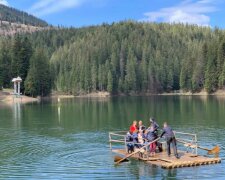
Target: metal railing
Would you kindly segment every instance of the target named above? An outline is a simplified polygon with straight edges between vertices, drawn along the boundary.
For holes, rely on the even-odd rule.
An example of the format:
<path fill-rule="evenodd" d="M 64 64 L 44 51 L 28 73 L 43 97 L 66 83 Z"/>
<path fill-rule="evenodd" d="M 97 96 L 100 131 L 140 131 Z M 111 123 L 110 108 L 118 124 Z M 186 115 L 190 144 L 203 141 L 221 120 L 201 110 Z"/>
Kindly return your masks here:
<path fill-rule="evenodd" d="M 189 133 L 180 132 L 174 131 L 174 133 L 178 143 L 180 143 L 184 144 L 184 145 L 186 148 L 186 152 L 187 152 L 191 151 L 192 153 L 197 155 L 198 153 L 198 149 L 197 134 Z"/>
<path fill-rule="evenodd" d="M 143 158 L 148 158 L 150 154 L 150 153 L 147 152 L 150 150 L 149 145 L 151 144 L 156 142 L 154 141 L 150 142 L 146 142 L 143 144 L 139 143 L 129 142 L 126 141 L 127 131 L 117 131 L 115 132 L 109 132 L 109 138 L 110 148 L 112 151 L 117 149 L 121 149 L 124 146 L 125 151 L 128 152 L 128 146 L 126 145 L 131 144 L 135 147 L 139 147 L 137 148 L 139 149 L 144 146 L 146 146 L 145 148 L 143 148 L 141 152 L 139 154 L 140 157 Z M 117 145 L 116 147 L 118 148 L 114 148 L 113 145 Z M 147 147 L 146 145 L 148 145 Z"/>
<path fill-rule="evenodd" d="M 184 146 L 186 152 L 190 152 L 197 155 L 198 153 L 197 135 L 196 134 L 180 132 L 174 131 L 174 133 L 178 143 L 182 143 Z M 127 152 L 127 144 L 129 143 L 131 143 L 126 141 L 126 135 L 127 131 L 116 131 L 112 132 L 109 132 L 109 137 L 110 149 L 113 150 L 113 145 L 117 145 L 117 149 L 121 148 L 123 145 L 125 149 Z M 142 145 L 139 143 L 133 143 L 136 145 Z M 166 141 L 160 143 L 166 144 L 165 142 Z"/>
<path fill-rule="evenodd" d="M 125 148 L 127 148 L 126 145 L 126 133 L 128 132 L 124 131 L 117 131 L 115 132 L 109 132 L 109 138 L 110 148 L 112 151 L 112 143 L 120 144 L 124 144 L 125 146 Z"/>

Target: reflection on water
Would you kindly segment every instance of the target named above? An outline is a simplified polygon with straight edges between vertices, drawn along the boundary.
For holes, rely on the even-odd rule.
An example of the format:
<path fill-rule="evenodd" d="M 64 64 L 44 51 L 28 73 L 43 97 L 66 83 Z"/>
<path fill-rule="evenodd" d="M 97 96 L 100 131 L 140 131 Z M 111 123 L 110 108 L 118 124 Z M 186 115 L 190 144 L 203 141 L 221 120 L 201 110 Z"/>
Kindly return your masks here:
<path fill-rule="evenodd" d="M 58 120 L 60 124 L 61 109 L 60 105 L 61 107 L 60 100 L 61 102 L 60 98 L 56 99 L 58 100 Z"/>
<path fill-rule="evenodd" d="M 14 123 L 14 127 L 19 128 L 20 128 L 21 124 L 21 106 L 20 102 L 15 102 L 14 104 L 13 102 L 12 109 Z"/>
<path fill-rule="evenodd" d="M 60 120 L 61 108 L 62 107 L 58 106 L 58 120 L 60 124 Z"/>
<path fill-rule="evenodd" d="M 55 100 L 51 102 L 43 102 L 39 104 L 29 104 L 25 105 L 15 104 L 10 107 L 0 105 L 0 169 L 1 167 L 0 179 L 33 179 L 82 179 L 147 179 L 151 178 L 156 179 L 207 179 L 215 178 L 219 179 L 225 177 L 224 166 L 223 160 L 221 164 L 198 167 L 165 170 L 140 161 L 131 161 L 115 167 L 113 161 L 114 154 L 110 152 L 108 140 L 108 132 L 116 130 L 127 130 L 133 119 L 141 119 L 145 125 L 149 125 L 149 116 L 155 116 L 160 125 L 166 120 L 172 125 L 175 130 L 184 132 L 197 133 L 199 142 L 199 145 L 210 148 L 218 144 L 222 149 L 220 155 L 221 159 L 225 159 L 224 147 L 225 131 L 224 133 L 225 123 L 225 100 L 221 98 L 207 97 L 178 97 L 174 96 L 168 97 L 155 96 L 151 97 L 130 97 L 110 98 L 102 100 L 96 99 L 65 99 Z M 205 155 L 204 151 L 198 151 Z"/>

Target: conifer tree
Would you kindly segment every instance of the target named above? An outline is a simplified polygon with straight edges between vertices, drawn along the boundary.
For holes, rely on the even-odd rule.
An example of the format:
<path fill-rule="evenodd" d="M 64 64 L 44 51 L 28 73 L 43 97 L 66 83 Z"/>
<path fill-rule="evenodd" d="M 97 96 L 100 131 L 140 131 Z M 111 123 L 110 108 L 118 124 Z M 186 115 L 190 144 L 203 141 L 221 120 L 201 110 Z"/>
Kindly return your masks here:
<path fill-rule="evenodd" d="M 110 94 L 111 92 L 112 94 L 113 88 L 113 80 L 111 71 L 109 71 L 108 74 L 107 79 L 108 77 L 107 90 Z"/>
<path fill-rule="evenodd" d="M 34 53 L 31 59 L 30 69 L 29 70 L 28 75 L 25 81 L 25 93 L 28 95 L 36 97 L 37 96 L 46 96 L 50 94 L 51 90 L 51 82 L 50 75 L 49 64 L 47 60 L 46 52 L 42 49 L 37 49 Z"/>
<path fill-rule="evenodd" d="M 218 81 L 217 76 L 217 71 L 216 62 L 215 47 L 211 46 L 209 49 L 208 55 L 208 59 L 206 68 L 205 77 L 205 88 L 208 93 L 210 93 L 214 92 L 217 88 Z"/>

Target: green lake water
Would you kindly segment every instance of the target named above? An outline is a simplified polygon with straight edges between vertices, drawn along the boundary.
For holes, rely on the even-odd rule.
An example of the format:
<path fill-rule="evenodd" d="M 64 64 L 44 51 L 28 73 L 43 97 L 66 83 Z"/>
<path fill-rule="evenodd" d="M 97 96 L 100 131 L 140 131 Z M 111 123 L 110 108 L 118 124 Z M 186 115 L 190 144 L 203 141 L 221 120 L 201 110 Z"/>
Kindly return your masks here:
<path fill-rule="evenodd" d="M 81 99 L 77 98 L 71 99 L 61 99 L 59 103 L 57 99 L 49 102 L 44 102 L 24 105 L 16 104 L 10 106 L 0 104 L 0 179 L 151 179 L 220 179 L 225 179 L 225 166 L 224 162 L 225 156 L 225 98 L 208 97 L 174 96 L 153 96 L 151 97 L 117 97 L 106 99 Z M 191 133 L 196 133 L 198 137 L 198 141 L 201 146 L 210 148 L 216 145 L 221 147 L 220 157 L 223 159 L 221 164 L 167 170 L 156 167 L 140 161 L 131 160 L 130 162 L 115 166 L 113 161 L 114 155 L 110 150 L 108 140 L 108 131 L 127 130 L 134 119 L 141 120 L 148 126 L 150 116 L 154 116 L 161 126 L 165 120 L 172 126 L 174 130 Z M 199 151 L 203 155 L 207 154 L 203 151 Z"/>

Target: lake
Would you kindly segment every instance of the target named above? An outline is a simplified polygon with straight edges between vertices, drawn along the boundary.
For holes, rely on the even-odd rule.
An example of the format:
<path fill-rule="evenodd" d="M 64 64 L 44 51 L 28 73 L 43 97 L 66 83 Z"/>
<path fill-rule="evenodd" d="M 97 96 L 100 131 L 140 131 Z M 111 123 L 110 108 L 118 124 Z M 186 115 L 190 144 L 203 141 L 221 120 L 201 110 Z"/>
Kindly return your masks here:
<path fill-rule="evenodd" d="M 152 178 L 157 179 L 165 179 L 169 178 L 180 179 L 225 179 L 224 150 L 225 130 L 225 98 L 221 97 L 187 96 L 153 96 L 151 97 L 117 97 L 102 99 L 96 99 L 80 98 L 55 100 L 24 105 L 16 104 L 12 106 L 8 106 L 0 104 L 0 179 L 148 179 Z M 159 167 L 152 166 L 143 162 L 132 160 L 127 163 L 123 163 L 118 166 L 114 166 L 114 155 L 110 150 L 108 140 L 108 131 L 127 130 L 133 120 L 142 120 L 146 126 L 149 126 L 149 116 L 154 116 L 161 127 L 165 120 L 172 126 L 174 130 L 191 133 L 197 133 L 200 146 L 211 148 L 217 144 L 222 148 L 220 155 L 222 162 L 221 164 L 166 170 Z M 200 154 L 206 155 L 205 151 L 199 151 Z"/>

